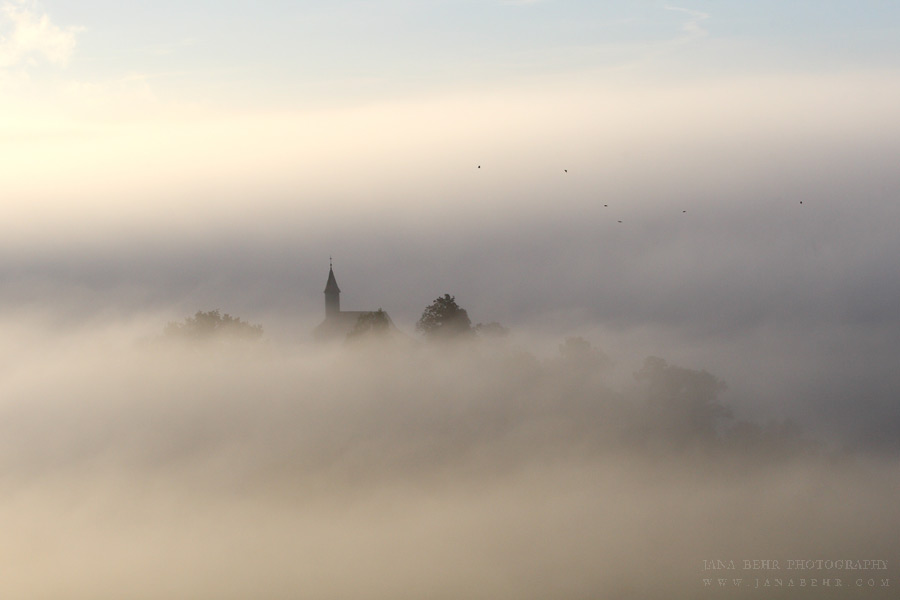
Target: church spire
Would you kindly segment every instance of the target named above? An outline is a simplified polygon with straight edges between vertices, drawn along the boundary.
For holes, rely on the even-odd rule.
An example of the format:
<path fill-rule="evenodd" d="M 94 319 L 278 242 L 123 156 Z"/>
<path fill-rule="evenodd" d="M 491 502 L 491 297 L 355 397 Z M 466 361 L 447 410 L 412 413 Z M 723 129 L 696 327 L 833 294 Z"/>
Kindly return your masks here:
<path fill-rule="evenodd" d="M 332 262 L 330 257 L 329 264 L 329 272 L 325 290 L 324 289 L 325 297 L 326 318 L 327 318 L 340 312 L 340 290 L 338 286 L 334 275 Z"/>

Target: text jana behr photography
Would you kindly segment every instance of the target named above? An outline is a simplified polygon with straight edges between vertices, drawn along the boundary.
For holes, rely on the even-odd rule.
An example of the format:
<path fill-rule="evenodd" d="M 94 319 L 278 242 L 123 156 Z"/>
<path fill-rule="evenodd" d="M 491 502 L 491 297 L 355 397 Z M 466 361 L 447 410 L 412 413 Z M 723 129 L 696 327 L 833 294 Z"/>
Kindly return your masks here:
<path fill-rule="evenodd" d="M 771 588 L 776 587 L 819 588 L 891 588 L 891 579 L 887 575 L 889 561 L 878 559 L 702 559 L 703 581 L 703 587 L 730 588 Z"/>

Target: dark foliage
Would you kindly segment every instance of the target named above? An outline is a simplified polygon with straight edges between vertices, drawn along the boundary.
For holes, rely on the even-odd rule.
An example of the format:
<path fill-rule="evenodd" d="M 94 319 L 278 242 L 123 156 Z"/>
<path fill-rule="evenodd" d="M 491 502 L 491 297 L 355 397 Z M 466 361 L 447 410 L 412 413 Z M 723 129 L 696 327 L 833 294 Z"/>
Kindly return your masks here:
<path fill-rule="evenodd" d="M 716 425 L 720 419 L 726 419 L 732 416 L 731 410 L 718 400 L 718 395 L 726 389 L 725 383 L 706 371 L 700 371 L 669 365 L 664 359 L 656 357 L 647 357 L 643 366 L 635 375 L 636 380 L 644 383 L 648 410 L 659 418 L 659 422 L 667 432 L 673 432 L 684 441 L 692 439 L 711 439 L 716 437 Z"/>
<path fill-rule="evenodd" d="M 383 309 L 379 308 L 378 310 L 364 313 L 360 315 L 354 327 L 347 335 L 347 340 L 356 340 L 364 338 L 378 338 L 386 336 L 390 330 L 391 322 L 387 314 Z"/>
<path fill-rule="evenodd" d="M 456 302 L 454 296 L 447 294 L 438 298 L 426 308 L 416 325 L 417 330 L 430 339 L 447 339 L 470 335 L 473 330 L 466 310 L 460 307 Z"/>
<path fill-rule="evenodd" d="M 201 311 L 179 323 L 171 322 L 167 325 L 164 331 L 164 337 L 168 339 L 191 341 L 205 341 L 227 339 L 256 340 L 262 337 L 263 329 L 261 325 L 254 325 L 228 314 L 222 315 L 218 309 L 207 312 Z"/>

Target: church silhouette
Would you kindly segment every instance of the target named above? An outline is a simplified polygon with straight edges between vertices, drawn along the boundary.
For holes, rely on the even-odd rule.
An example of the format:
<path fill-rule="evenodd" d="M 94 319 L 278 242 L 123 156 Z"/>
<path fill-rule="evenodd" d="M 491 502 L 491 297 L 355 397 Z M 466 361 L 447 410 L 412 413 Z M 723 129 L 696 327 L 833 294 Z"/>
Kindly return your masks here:
<path fill-rule="evenodd" d="M 341 291 L 337 284 L 332 265 L 330 261 L 327 283 L 324 291 L 325 297 L 325 319 L 313 331 L 314 340 L 321 341 L 343 340 L 355 328 L 361 317 L 372 315 L 375 311 L 342 311 L 340 305 L 340 297 Z M 392 329 L 394 329 L 393 323 L 388 315 L 384 313 Z"/>

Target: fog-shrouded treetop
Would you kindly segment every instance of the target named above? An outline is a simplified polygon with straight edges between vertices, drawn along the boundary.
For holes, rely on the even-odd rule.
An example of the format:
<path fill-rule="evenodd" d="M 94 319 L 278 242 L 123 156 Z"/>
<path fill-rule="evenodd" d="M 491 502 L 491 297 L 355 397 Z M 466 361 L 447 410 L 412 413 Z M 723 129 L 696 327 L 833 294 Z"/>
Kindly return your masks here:
<path fill-rule="evenodd" d="M 356 340 L 364 338 L 382 338 L 388 334 L 392 325 L 389 316 L 381 307 L 374 311 L 370 311 L 362 312 L 357 319 L 356 323 L 347 335 L 347 340 Z"/>
<path fill-rule="evenodd" d="M 510 329 L 495 321 L 494 322 L 484 323 L 478 323 L 472 328 L 480 337 L 497 338 L 502 338 L 509 335 L 509 330 Z"/>
<path fill-rule="evenodd" d="M 216 309 L 211 311 L 197 311 L 193 316 L 185 318 L 183 322 L 169 322 L 165 328 L 163 335 L 165 339 L 174 340 L 195 341 L 200 342 L 205 341 L 235 339 L 250 340 L 256 340 L 262 337 L 263 333 L 262 325 L 249 323 L 227 313 L 222 314 Z"/>
<path fill-rule="evenodd" d="M 416 324 L 416 329 L 429 339 L 451 339 L 466 336 L 472 333 L 472 326 L 466 310 L 460 307 L 457 303 L 454 296 L 444 294 L 427 307 Z"/>

